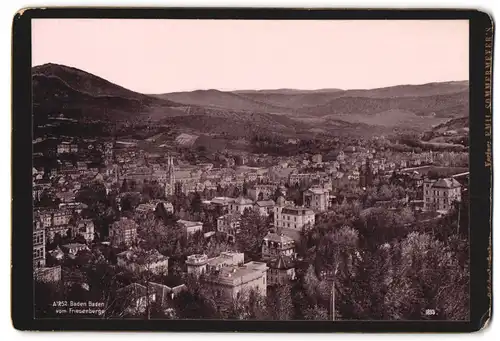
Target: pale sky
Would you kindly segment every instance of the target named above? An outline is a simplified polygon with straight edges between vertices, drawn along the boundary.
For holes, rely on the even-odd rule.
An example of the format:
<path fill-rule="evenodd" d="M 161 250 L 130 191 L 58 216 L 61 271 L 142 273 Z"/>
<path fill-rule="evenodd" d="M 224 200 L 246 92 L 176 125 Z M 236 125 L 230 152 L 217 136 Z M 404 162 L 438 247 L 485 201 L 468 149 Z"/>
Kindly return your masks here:
<path fill-rule="evenodd" d="M 469 24 L 467 20 L 362 20 L 357 21 L 283 20 L 222 20 L 110 19 L 34 19 L 32 23 L 32 64 L 38 65 L 50 62 L 75 67 L 96 75 L 129 89 L 144 93 L 161 93 L 200 89 L 218 89 L 222 90 L 295 88 L 302 89 L 336 88 L 349 89 L 362 89 L 404 84 L 414 84 L 469 79 Z"/>

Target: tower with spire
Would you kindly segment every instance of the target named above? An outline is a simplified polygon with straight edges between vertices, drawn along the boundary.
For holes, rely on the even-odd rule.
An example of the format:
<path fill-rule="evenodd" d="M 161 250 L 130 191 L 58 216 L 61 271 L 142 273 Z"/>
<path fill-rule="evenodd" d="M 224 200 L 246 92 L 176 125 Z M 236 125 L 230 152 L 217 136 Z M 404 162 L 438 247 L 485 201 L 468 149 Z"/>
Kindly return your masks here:
<path fill-rule="evenodd" d="M 167 158 L 167 177 L 166 175 L 167 180 L 165 186 L 165 196 L 168 196 L 173 195 L 175 187 L 175 173 L 174 168 L 173 157 L 169 155 Z"/>

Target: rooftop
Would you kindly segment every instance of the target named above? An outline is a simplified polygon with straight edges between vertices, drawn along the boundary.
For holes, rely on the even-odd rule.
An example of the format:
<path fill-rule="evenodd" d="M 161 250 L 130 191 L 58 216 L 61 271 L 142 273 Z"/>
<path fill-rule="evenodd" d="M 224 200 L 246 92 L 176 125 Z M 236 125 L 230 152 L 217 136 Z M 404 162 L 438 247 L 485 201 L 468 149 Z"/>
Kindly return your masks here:
<path fill-rule="evenodd" d="M 314 215 L 314 213 L 312 210 L 302 207 L 297 207 L 289 206 L 282 209 L 282 214 L 299 215 Z"/>
<path fill-rule="evenodd" d="M 438 180 L 431 186 L 434 188 L 454 188 L 461 187 L 460 183 L 456 180 L 453 178 L 443 178 Z"/>
<path fill-rule="evenodd" d="M 224 267 L 217 271 L 210 274 L 207 279 L 212 282 L 215 282 L 219 284 L 233 286 L 240 285 L 253 280 L 261 277 L 266 274 L 268 268 L 266 264 L 267 263 L 251 261 L 241 266 L 232 266 Z"/>
<path fill-rule="evenodd" d="M 279 257 L 274 259 L 269 262 L 269 268 L 284 270 L 293 268 L 295 265 L 291 257 L 287 256 L 280 255 Z"/>
<path fill-rule="evenodd" d="M 185 227 L 193 227 L 198 226 L 203 224 L 202 222 L 192 221 L 182 220 L 178 220 L 177 223 L 183 225 Z"/>
<path fill-rule="evenodd" d="M 246 198 L 242 197 L 238 197 L 234 202 L 235 204 L 240 205 L 249 205 L 253 204 L 253 200 Z"/>
<path fill-rule="evenodd" d="M 264 238 L 264 240 L 275 242 L 282 243 L 294 242 L 293 239 L 283 234 L 284 233 L 279 234 L 272 232 L 268 232 L 268 233 Z"/>
<path fill-rule="evenodd" d="M 119 229 L 130 229 L 137 228 L 137 223 L 132 219 L 130 219 L 126 217 L 121 217 L 121 219 L 117 221 L 112 224 L 112 228 Z"/>
<path fill-rule="evenodd" d="M 211 200 L 211 201 L 213 204 L 217 204 L 226 205 L 234 200 L 233 198 L 225 197 L 216 197 Z"/>
<path fill-rule="evenodd" d="M 274 206 L 275 204 L 276 203 L 272 200 L 266 200 L 262 201 L 258 201 L 257 200 L 256 205 L 260 207 L 265 207 Z"/>
<path fill-rule="evenodd" d="M 328 190 L 323 188 L 319 188 L 315 187 L 316 188 L 311 188 L 306 191 L 306 193 L 309 192 L 315 194 L 324 194 L 329 192 Z"/>
<path fill-rule="evenodd" d="M 188 264 L 204 264 L 204 263 L 208 262 L 208 258 L 206 254 L 194 254 L 189 256 L 188 255 L 186 262 Z"/>
<path fill-rule="evenodd" d="M 208 265 L 213 266 L 235 265 L 239 263 L 243 263 L 244 259 L 244 254 L 242 253 L 226 251 L 227 252 L 222 252 L 219 256 L 212 258 L 208 260 Z"/>
<path fill-rule="evenodd" d="M 61 246 L 68 249 L 79 248 L 87 248 L 87 246 L 86 244 L 76 243 L 70 243 L 68 244 L 63 245 Z"/>
<path fill-rule="evenodd" d="M 128 250 L 120 253 L 116 256 L 128 262 L 131 262 L 139 264 L 152 263 L 166 260 L 169 258 L 160 253 L 155 249 L 147 251 L 139 249 L 137 250 Z"/>

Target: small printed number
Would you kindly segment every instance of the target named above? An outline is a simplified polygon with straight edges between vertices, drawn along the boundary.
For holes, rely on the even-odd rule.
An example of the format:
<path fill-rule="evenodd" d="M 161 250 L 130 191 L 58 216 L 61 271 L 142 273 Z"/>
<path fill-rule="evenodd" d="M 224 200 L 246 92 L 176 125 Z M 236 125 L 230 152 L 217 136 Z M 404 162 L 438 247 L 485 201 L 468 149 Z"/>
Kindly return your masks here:
<path fill-rule="evenodd" d="M 425 315 L 430 316 L 432 316 L 436 314 L 436 311 L 433 309 L 426 309 L 425 311 Z"/>

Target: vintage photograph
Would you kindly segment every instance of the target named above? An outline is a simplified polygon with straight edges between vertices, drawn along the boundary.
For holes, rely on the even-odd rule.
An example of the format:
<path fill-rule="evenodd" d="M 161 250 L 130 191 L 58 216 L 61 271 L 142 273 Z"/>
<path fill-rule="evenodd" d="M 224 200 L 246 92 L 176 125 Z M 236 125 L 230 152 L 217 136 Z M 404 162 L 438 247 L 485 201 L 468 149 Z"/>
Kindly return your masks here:
<path fill-rule="evenodd" d="M 33 219 L 33 315 L 35 319 L 259 320 L 390 321 L 470 321 L 469 187 L 469 20 L 194 20 L 162 19 L 47 19 L 32 19 Z"/>

